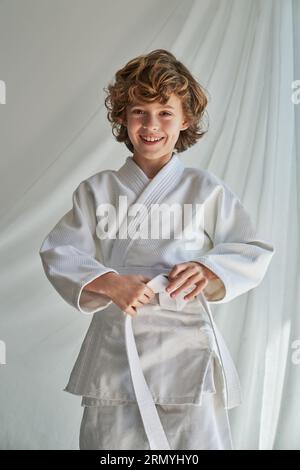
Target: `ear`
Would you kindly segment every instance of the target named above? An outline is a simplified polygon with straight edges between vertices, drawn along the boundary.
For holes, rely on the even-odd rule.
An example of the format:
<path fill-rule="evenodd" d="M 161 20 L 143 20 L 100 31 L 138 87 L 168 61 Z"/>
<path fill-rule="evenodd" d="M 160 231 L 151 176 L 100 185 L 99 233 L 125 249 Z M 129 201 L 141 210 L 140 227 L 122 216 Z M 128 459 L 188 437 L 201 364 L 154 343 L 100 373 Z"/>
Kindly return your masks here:
<path fill-rule="evenodd" d="M 185 130 L 189 127 L 189 123 L 187 120 L 183 122 L 182 125 L 181 129 L 179 130 Z"/>
<path fill-rule="evenodd" d="M 118 123 L 121 124 L 126 127 L 127 125 L 126 118 L 118 117 L 120 118 L 117 118 Z"/>

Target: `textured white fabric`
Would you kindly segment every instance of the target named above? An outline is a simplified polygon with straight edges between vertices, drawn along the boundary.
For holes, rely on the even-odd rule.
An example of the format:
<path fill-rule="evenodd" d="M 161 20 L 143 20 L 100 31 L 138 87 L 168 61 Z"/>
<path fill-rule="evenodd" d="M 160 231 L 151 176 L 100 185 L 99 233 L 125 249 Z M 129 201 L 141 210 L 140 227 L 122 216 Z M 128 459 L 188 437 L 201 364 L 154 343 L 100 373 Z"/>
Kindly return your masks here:
<path fill-rule="evenodd" d="M 176 405 L 156 405 L 157 411 L 167 435 L 172 450 L 234 450 L 227 413 L 220 402 L 218 395 L 204 395 L 202 406 L 182 404 Z M 135 403 L 127 404 L 111 405 L 85 406 L 81 424 L 79 442 L 81 450 L 146 450 L 150 448 L 137 405 Z"/>
<path fill-rule="evenodd" d="M 180 156 L 185 165 L 210 170 L 228 184 L 243 202 L 260 234 L 272 242 L 276 249 L 270 268 L 260 286 L 227 303 L 211 304 L 215 318 L 237 365 L 244 393 L 242 405 L 229 413 L 236 447 L 247 449 L 299 449 L 300 435 L 297 397 L 300 392 L 299 365 L 292 361 L 293 343 L 300 338 L 298 281 L 299 249 L 299 187 L 300 107 L 291 102 L 292 81 L 300 78 L 299 50 L 300 5 L 298 0 L 196 0 L 108 1 L 90 0 L 87 5 L 80 0 L 48 1 L 12 1 L 0 3 L 0 32 L 1 78 L 7 82 L 7 104 L 0 106 L 1 177 L 0 194 L 1 227 L 0 234 L 1 304 L 0 337 L 6 344 L 6 366 L 0 365 L 0 448 L 48 449 L 77 448 L 80 413 L 77 397 L 61 393 L 92 317 L 74 314 L 74 308 L 63 301 L 51 287 L 44 275 L 38 254 L 44 236 L 70 207 L 70 195 L 84 178 L 106 168 L 120 168 L 128 154 L 127 149 L 114 141 L 106 118 L 103 89 L 121 65 L 134 56 L 161 47 L 171 50 L 187 65 L 209 92 L 210 129 L 206 137 L 197 145 Z"/>
<path fill-rule="evenodd" d="M 73 195 L 73 207 L 56 225 L 43 242 L 40 252 L 44 268 L 49 280 L 66 301 L 84 313 L 95 313 L 112 303 L 104 300 L 103 296 L 82 291 L 83 287 L 95 278 L 109 271 L 118 272 L 119 267 L 146 269 L 150 268 L 170 270 L 174 264 L 186 261 L 198 261 L 210 268 L 223 282 L 225 289 L 222 298 L 208 297 L 211 302 L 227 302 L 258 285 L 264 276 L 274 251 L 273 246 L 257 236 L 249 216 L 238 198 L 223 182 L 210 172 L 193 168 L 186 168 L 177 156 L 173 155 L 170 161 L 150 180 L 129 155 L 119 171 L 111 170 L 104 170 L 81 182 Z M 104 203 L 116 206 L 117 219 L 122 208 L 118 199 L 120 195 L 127 197 L 128 204 L 143 204 L 149 212 L 152 205 L 162 203 L 170 206 L 175 203 L 183 205 L 190 203 L 192 193 L 193 208 L 197 202 L 203 206 L 203 221 L 198 222 L 193 214 L 194 229 L 187 239 L 187 233 L 180 239 L 163 240 L 154 238 L 134 240 L 128 236 L 107 237 L 101 240 L 99 233 L 100 229 L 96 213 L 99 206 Z M 123 234 L 126 225 L 126 234 L 142 223 L 147 214 L 141 213 L 136 217 L 124 217 L 118 231 Z M 204 233 L 199 241 L 199 232 Z"/>
<path fill-rule="evenodd" d="M 110 268 L 116 272 L 124 272 L 147 275 L 151 270 L 160 270 L 167 274 L 176 263 L 194 260 L 203 260 L 219 277 L 225 287 L 222 298 L 218 298 L 220 285 L 207 296 L 211 302 L 225 302 L 257 286 L 261 281 L 274 253 L 272 245 L 258 238 L 247 213 L 238 198 L 215 176 L 209 172 L 184 166 L 177 156 L 173 156 L 150 181 L 130 156 L 118 171 L 106 170 L 98 173 L 80 184 L 73 197 L 73 207 L 55 226 L 44 240 L 40 249 L 41 259 L 48 279 L 65 300 L 81 312 L 95 314 L 70 377 L 66 390 L 72 393 L 106 399 L 121 400 L 128 394 L 131 400 L 136 400 L 126 359 L 124 333 L 124 317 L 120 315 L 120 309 L 103 295 L 93 294 L 92 301 L 82 289 L 91 279 L 104 273 Z M 199 355 L 195 352 L 203 347 L 193 339 L 194 328 L 201 329 L 201 317 L 197 314 L 200 306 L 187 305 L 180 313 L 165 304 L 152 314 L 152 307 L 139 308 L 140 315 L 134 320 L 134 330 L 148 385 L 152 388 L 153 397 L 156 403 L 180 402 L 191 403 L 201 399 L 199 392 L 203 378 L 199 372 Z M 204 217 L 199 220 L 193 220 L 194 229 L 180 239 L 174 237 L 174 227 L 169 239 L 154 238 L 136 239 L 128 236 L 136 226 L 141 225 L 147 214 L 141 211 L 135 216 L 119 216 L 122 210 L 117 201 L 119 193 L 128 196 L 128 204 L 143 204 L 149 212 L 154 204 L 172 205 L 174 201 L 183 205 L 191 202 L 201 201 Z M 118 217 L 122 222 L 115 237 L 110 236 L 102 239 L 97 215 L 99 206 L 103 201 L 103 194 L 107 195 L 104 202 L 116 206 Z M 154 342 L 151 336 L 149 345 L 146 340 L 150 332 L 159 338 Z M 176 370 L 181 372 L 181 380 L 177 380 Z M 199 246 L 199 235 L 202 231 L 203 235 Z M 128 230 L 123 239 L 124 227 Z"/>
<path fill-rule="evenodd" d="M 50 282 L 66 301 L 83 313 L 102 313 L 94 317 L 74 367 L 66 390 L 72 393 L 104 399 L 120 400 L 125 389 L 131 390 L 131 400 L 137 400 L 151 449 L 171 449 L 155 408 L 155 403 L 173 402 L 194 403 L 197 396 L 199 405 L 202 400 L 202 385 L 205 380 L 204 367 L 201 374 L 201 342 L 192 339 L 197 330 L 202 331 L 200 308 L 194 301 L 182 304 L 161 293 L 164 281 L 153 290 L 159 294 L 159 310 L 148 304 L 137 309 L 138 314 L 133 327 L 131 318 L 124 319 L 116 305 L 103 314 L 103 309 L 113 304 L 98 293 L 87 299 L 83 288 L 90 280 L 107 272 L 110 267 L 116 272 L 123 268 L 134 274 L 137 270 L 163 269 L 165 273 L 177 263 L 194 260 L 204 261 L 219 277 L 218 284 L 223 283 L 222 297 L 218 297 L 220 289 L 202 292 L 213 302 L 225 302 L 257 286 L 265 274 L 274 252 L 272 245 L 258 238 L 247 213 L 236 195 L 214 175 L 207 171 L 185 167 L 174 153 L 171 158 L 150 181 L 130 156 L 118 171 L 106 170 L 98 173 L 80 184 L 73 196 L 73 207 L 55 226 L 43 241 L 40 252 L 45 272 Z M 170 227 L 170 238 L 132 238 L 133 229 L 142 225 L 154 205 L 163 204 L 170 207 L 175 202 L 180 205 L 201 203 L 203 218 L 196 218 L 196 211 L 191 212 L 193 230 L 181 233 L 181 239 L 174 238 L 175 227 Z M 240 404 L 239 393 L 234 400 L 230 389 L 239 390 L 237 374 L 224 341 L 216 337 L 217 347 L 208 345 L 205 350 L 217 353 L 224 372 L 228 370 L 224 406 L 231 408 Z M 103 237 L 102 222 L 98 208 L 104 202 L 113 206 L 121 223 L 113 235 Z M 146 210 L 131 215 L 129 208 L 124 212 L 118 195 L 127 195 L 129 205 L 142 205 Z M 215 334 L 215 326 L 206 302 L 202 305 L 207 315 L 206 319 Z M 185 222 L 183 210 L 180 215 L 182 228 Z M 141 353 L 136 350 L 135 335 Z M 193 370 L 189 357 L 193 353 Z M 121 343 L 126 347 L 127 361 Z M 184 341 L 180 336 L 189 332 Z M 182 392 L 188 387 L 190 395 Z M 151 337 L 159 337 L 156 343 Z M 147 336 L 152 344 L 147 344 Z"/>
<path fill-rule="evenodd" d="M 132 325 L 132 318 L 128 314 L 125 321 L 125 334 L 126 348 L 129 365 L 136 398 L 139 410 L 142 418 L 143 424 L 151 450 L 168 450 L 172 449 L 161 423 L 151 393 L 144 376 L 136 346 Z M 217 332 L 215 354 L 218 355 L 219 363 L 223 365 L 224 369 L 225 398 L 223 395 L 224 390 L 219 391 L 220 394 L 219 401 L 225 408 L 237 406 L 241 403 L 240 386 L 237 373 L 226 345 L 219 332 Z M 146 283 L 155 293 L 159 293 L 159 305 L 163 308 L 180 311 L 189 311 L 189 306 L 188 302 L 184 300 L 183 296 L 193 289 L 194 285 L 182 291 L 175 300 L 164 290 L 168 282 L 166 275 L 161 274 Z M 217 329 L 207 302 L 203 298 L 203 294 L 200 292 L 201 302 L 204 302 L 204 308 L 211 323 L 212 330 L 214 333 Z M 205 390 L 208 374 L 206 369 L 203 381 Z M 201 407 L 207 407 L 204 403 L 203 393 L 201 393 Z M 207 415 L 206 421 L 209 421 L 209 407 L 205 412 Z M 214 411 L 210 420 L 215 423 Z M 180 376 L 180 371 L 179 369 L 178 379 Z M 210 435 L 214 434 L 211 430 Z M 213 392 L 216 393 L 216 387 Z M 202 420 L 202 416 L 198 418 Z"/>

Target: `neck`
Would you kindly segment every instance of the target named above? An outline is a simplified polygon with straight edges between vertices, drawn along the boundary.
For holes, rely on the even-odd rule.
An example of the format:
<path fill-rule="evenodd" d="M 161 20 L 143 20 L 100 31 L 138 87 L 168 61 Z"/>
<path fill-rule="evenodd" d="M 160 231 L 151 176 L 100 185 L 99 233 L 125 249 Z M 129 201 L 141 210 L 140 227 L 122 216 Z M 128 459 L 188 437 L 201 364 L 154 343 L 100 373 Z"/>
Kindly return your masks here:
<path fill-rule="evenodd" d="M 173 153 L 166 155 L 165 156 L 154 159 L 148 159 L 137 154 L 133 154 L 133 159 L 136 164 L 140 167 L 149 179 L 151 179 L 159 172 L 162 167 L 168 163 L 172 157 Z"/>

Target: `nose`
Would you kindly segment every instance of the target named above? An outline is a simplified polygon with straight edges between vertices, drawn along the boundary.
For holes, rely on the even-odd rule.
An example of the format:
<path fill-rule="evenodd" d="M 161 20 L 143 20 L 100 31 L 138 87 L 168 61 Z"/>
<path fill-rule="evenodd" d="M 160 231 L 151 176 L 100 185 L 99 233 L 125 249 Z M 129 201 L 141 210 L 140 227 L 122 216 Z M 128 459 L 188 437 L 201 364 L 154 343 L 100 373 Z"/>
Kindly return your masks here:
<path fill-rule="evenodd" d="M 145 115 L 142 122 L 143 128 L 146 128 L 150 130 L 154 129 L 158 129 L 159 127 L 159 121 L 153 116 L 149 115 L 147 116 Z"/>

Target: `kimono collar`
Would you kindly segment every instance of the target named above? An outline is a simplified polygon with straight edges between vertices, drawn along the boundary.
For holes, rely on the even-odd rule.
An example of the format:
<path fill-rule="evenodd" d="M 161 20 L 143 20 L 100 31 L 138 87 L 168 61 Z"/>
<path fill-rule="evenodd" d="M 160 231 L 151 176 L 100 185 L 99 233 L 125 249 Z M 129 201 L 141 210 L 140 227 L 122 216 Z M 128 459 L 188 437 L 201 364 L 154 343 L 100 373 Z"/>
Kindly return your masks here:
<path fill-rule="evenodd" d="M 127 183 L 134 191 L 139 192 L 145 188 L 149 183 L 159 182 L 162 178 L 169 177 L 177 173 L 183 173 L 184 165 L 178 157 L 174 153 L 171 158 L 157 173 L 152 179 L 149 178 L 134 160 L 132 156 L 128 156 L 124 164 L 117 172 L 119 177 L 125 179 Z"/>

